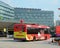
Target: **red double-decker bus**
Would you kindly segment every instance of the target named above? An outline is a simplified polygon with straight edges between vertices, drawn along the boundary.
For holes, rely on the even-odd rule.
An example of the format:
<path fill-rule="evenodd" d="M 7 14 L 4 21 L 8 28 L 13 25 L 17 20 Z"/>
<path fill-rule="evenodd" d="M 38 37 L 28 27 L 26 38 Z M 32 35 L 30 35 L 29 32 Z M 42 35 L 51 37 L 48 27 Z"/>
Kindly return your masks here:
<path fill-rule="evenodd" d="M 43 40 L 51 38 L 50 37 L 49 29 L 50 27 L 44 25 L 32 24 L 27 24 L 21 23 L 19 24 L 15 24 L 14 27 L 14 40 Z"/>

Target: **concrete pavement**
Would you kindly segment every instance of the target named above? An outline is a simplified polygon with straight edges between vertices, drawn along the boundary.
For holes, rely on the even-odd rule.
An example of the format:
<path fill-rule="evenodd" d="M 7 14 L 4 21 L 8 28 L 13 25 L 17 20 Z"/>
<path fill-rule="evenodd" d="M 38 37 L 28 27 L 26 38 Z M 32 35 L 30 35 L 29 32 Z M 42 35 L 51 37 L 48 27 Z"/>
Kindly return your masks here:
<path fill-rule="evenodd" d="M 13 39 L 7 38 L 0 38 L 0 48 L 60 48 L 60 45 L 59 47 L 57 43 L 50 43 L 51 39 L 50 40 L 40 41 L 36 41 L 24 42 L 20 42 L 22 41 L 18 42 L 14 41 Z"/>

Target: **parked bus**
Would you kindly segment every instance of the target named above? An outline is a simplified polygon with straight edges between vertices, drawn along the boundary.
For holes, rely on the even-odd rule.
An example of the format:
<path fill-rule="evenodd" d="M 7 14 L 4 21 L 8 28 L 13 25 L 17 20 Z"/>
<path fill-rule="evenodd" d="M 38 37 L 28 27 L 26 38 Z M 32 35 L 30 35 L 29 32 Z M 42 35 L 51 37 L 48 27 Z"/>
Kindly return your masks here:
<path fill-rule="evenodd" d="M 49 29 L 50 27 L 44 25 L 32 24 L 27 24 L 21 23 L 19 24 L 15 24 L 14 27 L 14 40 L 43 40 L 51 38 L 50 37 Z"/>

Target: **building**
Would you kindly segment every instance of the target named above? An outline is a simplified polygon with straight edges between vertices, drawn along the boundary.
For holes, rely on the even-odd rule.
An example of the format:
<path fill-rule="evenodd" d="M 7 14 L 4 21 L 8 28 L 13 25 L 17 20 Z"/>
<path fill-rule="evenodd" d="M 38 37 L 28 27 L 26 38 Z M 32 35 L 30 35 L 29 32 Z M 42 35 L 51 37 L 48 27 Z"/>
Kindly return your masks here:
<path fill-rule="evenodd" d="M 7 4 L 1 1 L 0 2 L 0 36 L 5 36 L 6 32 L 10 33 L 13 32 L 13 28 L 14 22 L 15 21 L 14 18 L 14 8 Z"/>
<path fill-rule="evenodd" d="M 1 1 L 0 2 L 0 20 L 7 20 L 11 19 L 9 20 L 14 19 L 14 8 L 5 3 Z"/>
<path fill-rule="evenodd" d="M 53 26 L 54 26 L 54 12 L 52 11 L 47 11 L 39 9 L 29 8 L 14 8 L 15 15 L 15 19 L 19 20 L 23 19 L 26 23 L 35 23 L 44 25 Z"/>
<path fill-rule="evenodd" d="M 60 25 L 60 20 L 56 20 L 56 26 L 59 25 Z"/>

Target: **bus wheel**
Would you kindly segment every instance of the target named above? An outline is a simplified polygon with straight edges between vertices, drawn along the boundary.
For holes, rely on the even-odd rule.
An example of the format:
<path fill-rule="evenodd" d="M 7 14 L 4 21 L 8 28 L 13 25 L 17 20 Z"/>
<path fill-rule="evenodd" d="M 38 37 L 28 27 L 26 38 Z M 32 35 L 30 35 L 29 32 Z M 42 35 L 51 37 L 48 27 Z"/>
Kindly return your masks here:
<path fill-rule="evenodd" d="M 47 40 L 47 36 L 45 36 L 45 40 Z"/>
<path fill-rule="evenodd" d="M 34 41 L 36 41 L 36 37 L 34 35 L 33 40 Z"/>

